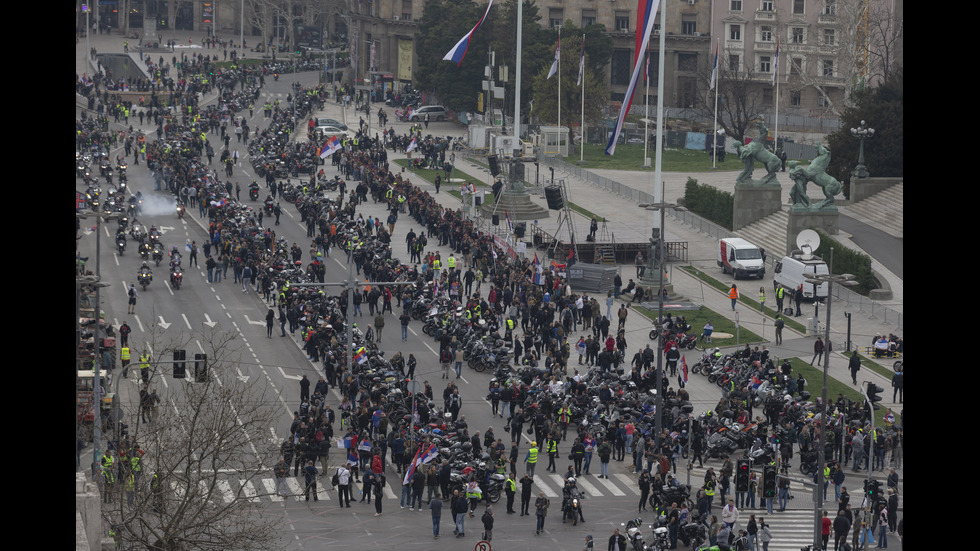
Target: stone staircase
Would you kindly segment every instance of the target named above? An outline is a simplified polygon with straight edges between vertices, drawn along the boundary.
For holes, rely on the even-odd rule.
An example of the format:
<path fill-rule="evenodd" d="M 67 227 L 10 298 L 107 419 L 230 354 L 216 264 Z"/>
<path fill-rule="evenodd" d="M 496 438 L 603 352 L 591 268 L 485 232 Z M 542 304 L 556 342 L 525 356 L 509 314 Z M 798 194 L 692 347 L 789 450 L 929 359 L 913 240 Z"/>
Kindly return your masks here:
<path fill-rule="evenodd" d="M 737 232 L 739 236 L 764 249 L 769 258 L 780 258 L 787 254 L 785 240 L 788 224 L 788 210 L 780 210 L 745 227 Z"/>
<path fill-rule="evenodd" d="M 867 224 L 898 238 L 904 238 L 904 182 L 901 182 L 859 202 L 840 208 L 841 213 Z"/>

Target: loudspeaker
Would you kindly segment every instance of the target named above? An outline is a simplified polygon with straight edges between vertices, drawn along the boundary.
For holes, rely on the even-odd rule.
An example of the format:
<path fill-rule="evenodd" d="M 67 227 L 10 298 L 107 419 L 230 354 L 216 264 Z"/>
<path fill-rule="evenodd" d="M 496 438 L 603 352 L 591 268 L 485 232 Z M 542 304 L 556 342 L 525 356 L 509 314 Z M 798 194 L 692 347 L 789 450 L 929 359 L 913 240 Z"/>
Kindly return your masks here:
<path fill-rule="evenodd" d="M 562 210 L 564 207 L 563 197 L 559 186 L 554 185 L 552 186 L 548 186 L 544 188 L 548 208 L 552 210 Z"/>
<path fill-rule="evenodd" d="M 494 214 L 492 215 L 492 219 L 491 221 L 493 226 L 499 226 L 499 216 L 498 214 Z"/>
<path fill-rule="evenodd" d="M 474 204 L 477 208 L 478 207 L 482 205 L 482 196 L 480 195 L 474 195 Z"/>
<path fill-rule="evenodd" d="M 488 162 L 491 172 L 491 174 L 495 177 L 500 174 L 500 170 L 498 162 L 498 157 L 495 155 L 488 155 Z"/>

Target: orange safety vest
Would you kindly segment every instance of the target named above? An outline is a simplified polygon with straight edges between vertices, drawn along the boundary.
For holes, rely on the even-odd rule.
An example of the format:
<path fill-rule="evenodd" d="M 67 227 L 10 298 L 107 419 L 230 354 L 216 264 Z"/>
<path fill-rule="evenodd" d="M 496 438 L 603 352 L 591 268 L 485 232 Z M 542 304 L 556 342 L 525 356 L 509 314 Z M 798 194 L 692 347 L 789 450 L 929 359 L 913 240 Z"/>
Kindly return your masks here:
<path fill-rule="evenodd" d="M 738 297 L 738 291 L 736 288 L 732 288 L 729 293 L 729 298 L 732 299 L 737 299 Z"/>

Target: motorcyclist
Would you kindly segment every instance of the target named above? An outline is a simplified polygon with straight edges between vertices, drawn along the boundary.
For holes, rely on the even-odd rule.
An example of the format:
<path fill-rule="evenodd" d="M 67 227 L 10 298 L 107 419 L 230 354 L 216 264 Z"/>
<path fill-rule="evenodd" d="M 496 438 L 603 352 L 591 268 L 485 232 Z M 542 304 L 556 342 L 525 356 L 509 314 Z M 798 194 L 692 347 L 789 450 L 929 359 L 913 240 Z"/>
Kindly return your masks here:
<path fill-rule="evenodd" d="M 563 522 L 566 517 L 574 518 L 577 513 L 581 522 L 585 522 L 582 510 L 581 501 L 581 493 L 577 487 L 576 482 L 574 477 L 568 477 L 562 489 L 563 497 Z M 573 500 L 577 500 L 577 507 L 573 508 Z"/>
<path fill-rule="evenodd" d="M 152 272 L 149 267 L 147 262 L 143 261 L 141 266 L 139 270 L 139 278 L 147 277 L 152 281 Z"/>

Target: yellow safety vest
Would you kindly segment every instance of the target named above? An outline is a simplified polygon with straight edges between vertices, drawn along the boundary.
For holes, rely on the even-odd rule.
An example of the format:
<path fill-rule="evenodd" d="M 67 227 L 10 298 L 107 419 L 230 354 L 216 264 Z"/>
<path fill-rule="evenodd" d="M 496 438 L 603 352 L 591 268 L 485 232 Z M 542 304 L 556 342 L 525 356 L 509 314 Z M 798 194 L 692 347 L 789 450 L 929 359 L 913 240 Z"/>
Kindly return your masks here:
<path fill-rule="evenodd" d="M 533 447 L 529 449 L 529 456 L 527 460 L 527 463 L 531 464 L 535 464 L 537 461 L 538 449 L 537 447 Z"/>
<path fill-rule="evenodd" d="M 447 260 L 447 262 L 448 268 L 452 269 L 456 267 L 455 266 L 456 262 L 454 257 L 450 256 Z"/>
<path fill-rule="evenodd" d="M 150 367 L 149 362 L 149 357 L 146 355 L 141 355 L 140 358 L 140 369 L 147 369 Z"/>
<path fill-rule="evenodd" d="M 130 349 L 127 345 L 126 347 L 122 347 L 120 351 L 120 356 L 122 360 L 130 360 Z"/>

